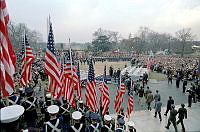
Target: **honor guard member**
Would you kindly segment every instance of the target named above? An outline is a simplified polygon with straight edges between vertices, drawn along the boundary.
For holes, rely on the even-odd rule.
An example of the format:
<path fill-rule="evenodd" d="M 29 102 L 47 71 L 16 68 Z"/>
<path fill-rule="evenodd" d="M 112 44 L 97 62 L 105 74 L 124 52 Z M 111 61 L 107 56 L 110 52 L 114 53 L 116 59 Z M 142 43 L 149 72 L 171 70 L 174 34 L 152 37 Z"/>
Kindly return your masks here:
<path fill-rule="evenodd" d="M 63 119 L 63 127 L 67 132 L 69 130 L 70 126 L 70 106 L 68 102 L 66 101 L 68 100 L 63 100 L 63 105 L 60 106 L 60 110 L 59 111 L 60 115 L 62 115 Z"/>
<path fill-rule="evenodd" d="M 90 116 L 91 120 L 91 124 L 90 125 L 86 127 L 85 132 L 99 132 L 101 129 L 101 124 L 98 122 L 99 116 L 97 113 L 91 113 Z"/>
<path fill-rule="evenodd" d="M 24 107 L 19 105 L 11 105 L 13 106 L 9 106 L 2 108 L 1 108 L 0 112 L 1 110 L 1 117 L 0 115 L 1 121 L 1 132 L 19 132 L 23 126 L 20 126 L 21 115 L 23 115 L 24 111 Z"/>
<path fill-rule="evenodd" d="M 83 116 L 85 114 L 85 110 L 84 105 L 82 100 L 79 101 L 79 105 L 78 112 L 79 110 L 82 114 Z"/>
<path fill-rule="evenodd" d="M 117 120 L 121 118 L 124 119 L 125 115 L 124 113 L 124 109 L 122 108 L 121 107 L 120 114 L 118 114 L 117 119 Z"/>
<path fill-rule="evenodd" d="M 46 94 L 45 101 L 41 109 L 41 111 L 44 115 L 44 121 L 47 122 L 50 118 L 48 111 L 47 113 L 47 109 L 51 104 L 51 93 L 47 93 L 49 94 Z"/>
<path fill-rule="evenodd" d="M 33 128 L 36 127 L 37 113 L 36 109 L 37 105 L 37 98 L 32 96 L 33 95 L 33 91 L 35 91 L 31 88 L 28 88 L 25 90 L 26 94 L 26 98 L 24 102 L 23 101 L 22 105 L 25 109 L 24 116 L 24 121 L 28 124 L 26 124 L 28 128 L 33 127 Z"/>
<path fill-rule="evenodd" d="M 79 103 L 78 111 L 82 113 L 81 123 L 84 123 L 85 125 L 85 117 L 86 109 L 85 108 L 82 100 L 80 100 Z"/>
<path fill-rule="evenodd" d="M 11 96 L 8 97 L 9 106 L 10 105 L 20 105 L 20 101 L 21 99 L 15 91 Z"/>
<path fill-rule="evenodd" d="M 123 120 L 122 118 L 118 119 L 117 123 L 118 121 L 118 126 L 115 131 L 116 132 L 125 132 L 126 130 L 125 123 L 124 119 Z"/>
<path fill-rule="evenodd" d="M 136 132 L 135 123 L 133 121 L 129 121 L 128 123 L 127 121 L 128 128 L 128 132 Z"/>
<path fill-rule="evenodd" d="M 111 122 L 112 118 L 110 115 L 104 115 L 104 121 L 103 125 L 101 129 L 102 132 L 113 132 L 115 127 Z"/>
<path fill-rule="evenodd" d="M 43 127 L 43 132 L 61 132 L 63 125 L 63 121 L 61 117 L 57 118 L 57 115 L 59 111 L 59 107 L 56 105 L 52 105 L 48 107 L 47 110 L 50 115 L 50 119 L 47 123 L 46 121 Z"/>
<path fill-rule="evenodd" d="M 81 124 L 82 113 L 78 111 L 76 111 L 72 113 L 72 118 L 74 121 L 74 125 L 70 127 L 69 132 L 85 132 L 85 126 L 82 122 Z"/>

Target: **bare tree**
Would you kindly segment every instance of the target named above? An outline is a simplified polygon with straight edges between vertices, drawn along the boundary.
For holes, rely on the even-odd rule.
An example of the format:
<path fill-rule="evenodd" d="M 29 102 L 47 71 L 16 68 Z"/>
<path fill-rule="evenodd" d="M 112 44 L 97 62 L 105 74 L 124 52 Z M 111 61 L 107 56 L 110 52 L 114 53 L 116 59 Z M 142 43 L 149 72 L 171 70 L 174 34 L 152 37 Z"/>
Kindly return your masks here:
<path fill-rule="evenodd" d="M 191 32 L 191 28 L 184 28 L 176 32 L 176 35 L 177 39 L 181 42 L 182 46 L 181 55 L 183 57 L 185 50 L 185 46 L 188 41 L 192 41 L 193 39 L 192 33 Z"/>
<path fill-rule="evenodd" d="M 8 30 L 13 46 L 15 50 L 19 50 L 21 49 L 21 45 L 23 38 L 24 31 L 25 31 L 28 37 L 28 40 L 30 44 L 36 48 L 37 48 L 37 42 L 41 42 L 42 41 L 42 37 L 41 33 L 38 32 L 30 29 L 23 23 L 20 23 L 16 24 L 12 22 L 10 22 L 8 26 Z"/>

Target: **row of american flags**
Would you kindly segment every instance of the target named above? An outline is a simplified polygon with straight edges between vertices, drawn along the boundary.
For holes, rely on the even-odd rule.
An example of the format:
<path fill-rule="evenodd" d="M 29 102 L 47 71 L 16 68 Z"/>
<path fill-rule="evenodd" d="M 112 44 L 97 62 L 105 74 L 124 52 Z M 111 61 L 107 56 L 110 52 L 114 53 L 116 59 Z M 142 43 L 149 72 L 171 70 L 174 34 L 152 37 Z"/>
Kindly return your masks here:
<path fill-rule="evenodd" d="M 74 98 L 75 90 L 77 96 L 79 100 L 82 100 L 82 93 L 80 83 L 80 70 L 79 63 L 75 63 L 75 60 L 73 59 L 72 50 L 70 49 L 61 55 L 57 56 L 54 42 L 54 38 L 52 26 L 52 22 L 49 22 L 49 28 L 48 39 L 45 57 L 45 64 L 44 69 L 47 74 L 49 78 L 48 89 L 52 94 L 52 97 L 59 98 L 63 95 L 64 100 L 68 101 L 71 106 L 75 105 Z M 16 71 L 16 57 L 9 37 L 7 25 L 9 21 L 9 16 L 7 11 L 6 6 L 5 0 L 1 0 L 0 3 L 0 40 L 1 44 L 0 51 L 1 49 L 0 56 L 0 61 L 1 67 L 0 71 L 1 79 L 0 83 L 1 91 L 4 97 L 11 95 L 14 91 L 14 84 L 13 75 Z M 27 87 L 32 80 L 31 64 L 35 59 L 33 52 L 28 42 L 26 32 L 24 32 L 22 46 L 22 52 L 21 65 L 22 63 L 21 79 L 20 81 L 22 86 Z M 98 110 L 96 84 L 97 86 L 95 76 L 93 63 L 91 58 L 89 64 L 88 79 L 87 79 L 85 96 L 86 100 L 86 105 L 90 107 L 92 111 L 97 112 Z M 105 115 L 109 107 L 110 102 L 109 95 L 109 89 L 106 83 L 106 65 L 104 71 L 104 78 L 100 85 L 101 96 L 100 98 L 102 102 L 101 105 L 103 109 L 102 114 Z M 125 93 L 125 85 L 120 80 L 120 84 L 115 97 L 114 104 L 114 108 L 116 111 L 116 113 L 120 113 L 120 110 L 122 106 L 123 100 L 124 102 L 123 96 Z M 133 95 L 130 95 L 128 101 L 127 112 L 127 116 L 129 116 L 133 110 Z"/>

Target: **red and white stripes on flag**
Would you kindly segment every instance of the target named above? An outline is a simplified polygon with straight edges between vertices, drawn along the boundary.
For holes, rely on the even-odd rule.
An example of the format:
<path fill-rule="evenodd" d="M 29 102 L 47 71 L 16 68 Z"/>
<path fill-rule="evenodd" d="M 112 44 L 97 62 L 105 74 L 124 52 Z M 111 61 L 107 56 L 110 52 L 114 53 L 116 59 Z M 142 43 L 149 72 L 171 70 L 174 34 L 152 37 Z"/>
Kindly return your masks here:
<path fill-rule="evenodd" d="M 153 57 L 151 56 L 149 56 L 147 60 L 147 69 L 149 70 L 151 66 L 153 63 Z"/>
<path fill-rule="evenodd" d="M 123 96 L 125 93 L 125 87 L 124 83 L 120 83 L 120 87 L 117 91 L 117 93 L 115 97 L 114 104 L 114 108 L 117 114 L 118 112 L 119 114 L 121 107 L 121 106 L 123 102 Z"/>
<path fill-rule="evenodd" d="M 102 104 L 103 110 L 102 111 L 102 115 L 105 115 L 109 107 L 110 102 L 109 95 L 108 87 L 104 81 L 102 82 L 100 83 L 102 84 L 100 84 L 103 90 L 103 97 Z"/>
<path fill-rule="evenodd" d="M 130 116 L 133 111 L 134 103 L 134 98 L 133 93 L 131 93 L 128 99 L 127 112 L 127 117 L 131 117 Z"/>
<path fill-rule="evenodd" d="M 15 73 L 16 69 L 16 57 L 13 49 L 12 46 L 11 42 L 9 38 L 7 25 L 9 21 L 9 15 L 7 11 L 6 4 L 5 0 L 0 0 L 0 66 L 1 64 L 0 73 L 0 87 L 2 91 L 3 96 L 8 96 L 14 92 L 14 85 L 13 74 Z"/>
<path fill-rule="evenodd" d="M 56 57 L 56 52 L 54 44 L 54 38 L 52 28 L 52 23 L 50 23 L 50 24 L 48 39 L 47 47 L 45 57 L 45 64 L 44 69 L 47 74 L 48 74 L 49 78 L 49 91 L 50 89 L 53 96 L 58 96 L 55 94 L 57 94 L 56 92 L 58 88 L 62 88 L 60 80 L 60 71 L 59 69 L 60 67 Z"/>
<path fill-rule="evenodd" d="M 98 108 L 97 105 L 97 101 L 96 86 L 96 81 L 95 77 L 93 64 L 92 59 L 91 59 L 89 63 L 88 79 L 86 85 L 86 95 L 85 93 L 86 99 L 86 105 L 90 107 L 90 109 L 94 112 L 96 112 Z"/>
<path fill-rule="evenodd" d="M 26 86 L 29 82 L 31 82 L 32 79 L 31 64 L 33 62 L 35 58 L 33 54 L 32 50 L 29 44 L 27 39 L 26 34 L 24 34 L 22 51 L 22 68 L 21 75 L 21 79 L 20 83 L 21 81 L 22 86 Z"/>
<path fill-rule="evenodd" d="M 79 100 L 82 100 L 82 91 L 80 83 L 81 83 L 80 80 L 80 67 L 78 62 L 77 67 L 77 73 L 76 71 L 77 75 L 78 78 L 76 79 L 78 79 L 75 87 L 77 91 L 77 96 Z"/>
<path fill-rule="evenodd" d="M 65 82 L 66 84 L 64 91 L 64 99 L 67 99 L 70 105 L 74 106 L 75 105 L 74 98 L 74 89 L 78 82 L 78 77 L 76 73 L 76 68 L 74 64 L 72 56 L 72 53 L 71 48 L 70 51 L 69 49 L 65 55 L 66 59 L 66 63 L 64 69 L 64 75 L 66 78 Z"/>

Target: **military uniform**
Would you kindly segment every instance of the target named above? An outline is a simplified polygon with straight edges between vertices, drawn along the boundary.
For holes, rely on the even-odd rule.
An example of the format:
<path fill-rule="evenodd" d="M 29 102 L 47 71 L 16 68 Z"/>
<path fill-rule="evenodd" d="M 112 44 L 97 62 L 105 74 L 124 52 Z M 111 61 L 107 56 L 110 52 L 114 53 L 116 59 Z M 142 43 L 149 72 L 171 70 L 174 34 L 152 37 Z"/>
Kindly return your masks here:
<path fill-rule="evenodd" d="M 114 124 L 111 123 L 112 118 L 110 117 L 112 116 L 106 115 L 104 117 L 104 123 L 102 127 L 101 126 L 101 131 L 104 132 L 110 132 L 114 131 L 115 127 Z"/>
<path fill-rule="evenodd" d="M 68 131 L 70 127 L 70 117 L 71 119 L 70 114 L 70 105 L 67 103 L 60 106 L 60 111 L 59 112 L 61 116 L 62 114 L 63 120 L 64 125 L 63 128 L 64 126 L 64 130 L 65 128 L 67 132 Z"/>
<path fill-rule="evenodd" d="M 21 130 L 22 126 L 20 126 L 21 122 L 20 124 L 21 116 L 23 115 L 24 111 L 24 107 L 19 105 L 10 105 L 12 106 L 8 106 L 1 109 L 1 119 L 0 117 L 1 123 L 1 132 L 19 132 Z"/>
<path fill-rule="evenodd" d="M 73 123 L 75 124 L 71 126 L 69 130 L 69 132 L 85 132 L 85 125 L 82 123 L 80 121 L 82 117 L 82 113 L 78 111 L 76 111 L 72 113 L 72 117 L 75 123 Z"/>
<path fill-rule="evenodd" d="M 79 104 L 78 111 L 82 113 L 82 115 L 81 122 L 85 124 L 85 116 L 86 110 L 83 104 L 83 101 L 79 101 Z"/>
<path fill-rule="evenodd" d="M 25 109 L 24 116 L 24 120 L 27 124 L 28 129 L 30 127 L 36 127 L 37 113 L 36 108 L 38 104 L 37 103 L 37 98 L 33 97 L 34 96 L 29 96 L 29 98 L 28 96 L 26 100 L 25 98 L 25 100 L 22 104 L 22 105 Z M 27 94 L 31 94 L 33 93 L 33 89 L 32 88 L 28 88 L 26 91 Z"/>
<path fill-rule="evenodd" d="M 128 123 L 127 121 L 128 129 L 127 131 L 130 132 L 136 132 L 136 128 L 135 127 L 134 128 L 135 124 L 133 121 L 129 121 Z"/>
<path fill-rule="evenodd" d="M 52 105 L 48 107 L 47 110 L 50 115 L 50 120 L 44 123 L 43 130 L 43 132 L 61 132 L 61 131 L 63 127 L 63 122 L 62 117 L 57 118 L 57 114 L 59 111 L 59 107 L 56 105 Z"/>
<path fill-rule="evenodd" d="M 125 132 L 126 130 L 126 126 L 124 125 L 125 123 L 124 119 L 123 120 L 122 118 L 118 119 L 117 123 L 118 121 L 118 126 L 115 131 L 116 132 Z"/>
<path fill-rule="evenodd" d="M 15 95 L 12 95 L 8 97 L 9 106 L 10 105 L 20 105 L 21 104 L 20 100 L 21 102 L 21 98 L 19 96 Z"/>
<path fill-rule="evenodd" d="M 98 122 L 96 121 L 99 119 L 99 115 L 96 113 L 91 113 L 90 116 L 92 123 L 88 126 L 86 127 L 85 132 L 99 132 L 101 129 L 101 124 Z"/>

